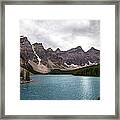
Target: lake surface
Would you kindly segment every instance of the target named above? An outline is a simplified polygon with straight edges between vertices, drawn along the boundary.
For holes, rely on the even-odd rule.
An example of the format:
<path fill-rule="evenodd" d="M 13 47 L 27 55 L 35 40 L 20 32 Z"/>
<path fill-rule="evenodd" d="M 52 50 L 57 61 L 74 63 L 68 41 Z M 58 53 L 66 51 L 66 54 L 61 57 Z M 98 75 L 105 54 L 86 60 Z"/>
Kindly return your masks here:
<path fill-rule="evenodd" d="M 20 99 L 23 100 L 94 100 L 98 98 L 96 97 L 100 97 L 100 77 L 86 77 L 82 76 L 64 75 L 32 75 L 31 78 L 34 81 L 30 83 L 22 84 L 20 86 Z"/>

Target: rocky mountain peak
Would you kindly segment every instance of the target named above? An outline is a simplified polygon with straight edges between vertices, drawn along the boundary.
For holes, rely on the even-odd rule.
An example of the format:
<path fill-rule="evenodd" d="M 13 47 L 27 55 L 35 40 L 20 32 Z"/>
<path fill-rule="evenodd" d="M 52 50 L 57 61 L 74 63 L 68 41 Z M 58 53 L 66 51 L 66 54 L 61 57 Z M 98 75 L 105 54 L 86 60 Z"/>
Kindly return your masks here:
<path fill-rule="evenodd" d="M 79 46 L 74 49 L 76 49 L 82 51 L 84 51 L 81 46 Z"/>
<path fill-rule="evenodd" d="M 35 50 L 40 52 L 41 51 L 46 51 L 44 48 L 43 44 L 41 43 L 33 43 L 35 44 L 31 44 L 34 46 Z"/>
<path fill-rule="evenodd" d="M 61 52 L 60 48 L 58 48 L 54 51 L 57 53 Z"/>
<path fill-rule="evenodd" d="M 49 52 L 53 52 L 52 48 L 48 48 L 47 51 Z"/>
<path fill-rule="evenodd" d="M 20 36 L 20 43 L 22 43 L 29 42 L 26 36 Z"/>
<path fill-rule="evenodd" d="M 70 49 L 70 50 L 67 51 L 69 52 L 84 52 L 84 51 L 81 46 L 78 46 L 78 47 Z"/>
<path fill-rule="evenodd" d="M 32 51 L 32 46 L 27 37 L 23 36 L 20 36 L 20 53 L 21 61 L 24 60 L 24 62 L 22 62 L 24 65 L 25 61 L 26 63 L 30 60 L 34 61 L 34 62 L 38 63 L 37 57 L 35 56 L 33 50 Z"/>
<path fill-rule="evenodd" d="M 93 47 L 91 47 L 90 50 L 97 50 Z"/>
<path fill-rule="evenodd" d="M 81 46 L 77 46 L 76 49 L 82 49 L 82 47 Z"/>
<path fill-rule="evenodd" d="M 92 47 L 86 52 L 100 52 L 100 51 L 96 49 L 93 47 Z"/>

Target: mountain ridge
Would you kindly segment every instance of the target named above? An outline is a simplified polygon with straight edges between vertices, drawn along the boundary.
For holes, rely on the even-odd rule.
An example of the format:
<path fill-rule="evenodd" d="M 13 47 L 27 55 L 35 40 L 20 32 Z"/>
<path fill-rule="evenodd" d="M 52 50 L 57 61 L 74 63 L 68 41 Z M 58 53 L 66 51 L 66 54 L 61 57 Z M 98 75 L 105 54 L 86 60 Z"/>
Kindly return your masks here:
<path fill-rule="evenodd" d="M 68 70 L 82 67 L 87 66 L 94 64 L 100 64 L 100 50 L 96 49 L 93 47 L 92 47 L 86 52 L 83 50 L 81 46 L 78 46 L 65 51 L 60 50 L 60 48 L 58 48 L 55 50 L 54 50 L 51 48 L 45 49 L 42 43 L 35 43 L 31 44 L 27 37 L 22 36 L 21 38 L 20 36 L 20 65 L 25 68 L 29 69 L 30 66 L 30 69 L 33 68 L 33 70 L 39 73 L 47 73 L 52 70 L 55 69 Z"/>

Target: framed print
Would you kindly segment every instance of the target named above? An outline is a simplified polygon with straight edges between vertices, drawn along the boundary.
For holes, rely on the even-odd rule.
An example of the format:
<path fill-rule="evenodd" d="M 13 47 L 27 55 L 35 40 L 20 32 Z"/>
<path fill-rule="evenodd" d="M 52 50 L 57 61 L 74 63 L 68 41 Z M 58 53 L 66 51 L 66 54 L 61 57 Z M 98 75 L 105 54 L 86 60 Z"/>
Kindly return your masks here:
<path fill-rule="evenodd" d="M 118 71 L 119 43 L 119 2 L 111 0 L 112 1 L 40 1 L 16 1 L 2 2 L 2 11 L 1 18 L 2 22 L 1 27 L 1 52 L 2 50 L 1 59 L 1 111 L 1 118 L 16 119 L 52 119 L 56 118 L 81 119 L 101 119 L 109 118 L 114 119 L 119 119 L 119 99 L 118 95 L 119 83 Z"/>

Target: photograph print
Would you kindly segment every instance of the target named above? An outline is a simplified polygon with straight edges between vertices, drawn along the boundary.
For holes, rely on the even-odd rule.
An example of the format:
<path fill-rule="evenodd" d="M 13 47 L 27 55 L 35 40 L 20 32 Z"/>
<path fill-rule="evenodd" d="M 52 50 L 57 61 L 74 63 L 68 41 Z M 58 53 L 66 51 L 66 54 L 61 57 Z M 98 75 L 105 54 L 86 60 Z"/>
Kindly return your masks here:
<path fill-rule="evenodd" d="M 20 37 L 20 100 L 100 100 L 100 20 L 70 20 L 50 20 L 28 19 L 22 19 L 19 21 Z"/>

